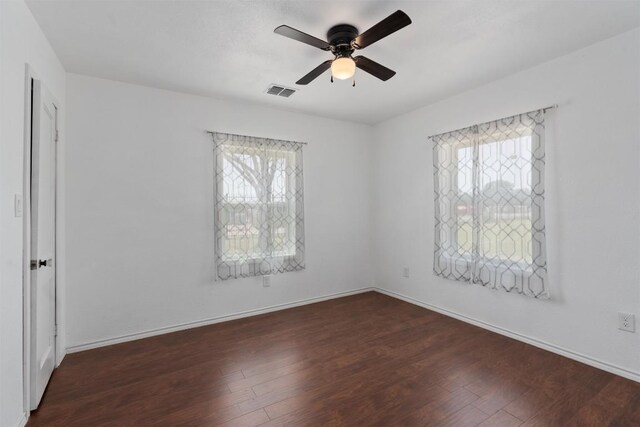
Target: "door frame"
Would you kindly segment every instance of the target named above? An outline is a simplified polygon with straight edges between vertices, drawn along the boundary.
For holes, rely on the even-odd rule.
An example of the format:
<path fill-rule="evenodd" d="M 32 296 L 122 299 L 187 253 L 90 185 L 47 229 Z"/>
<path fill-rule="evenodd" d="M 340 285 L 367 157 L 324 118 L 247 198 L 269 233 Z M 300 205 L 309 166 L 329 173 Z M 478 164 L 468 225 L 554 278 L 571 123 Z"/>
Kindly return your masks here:
<path fill-rule="evenodd" d="M 31 374 L 30 370 L 31 362 L 31 271 L 30 263 L 31 259 L 31 156 L 32 122 L 33 80 L 38 80 L 44 85 L 43 81 L 29 64 L 25 64 L 24 133 L 23 192 L 23 210 L 22 214 L 23 226 L 23 273 L 22 277 L 23 289 L 23 404 L 24 412 L 28 415 L 30 411 Z M 63 347 L 64 343 L 59 326 L 63 317 L 60 291 L 61 262 L 59 262 L 60 246 L 59 232 L 61 223 L 59 196 L 61 192 L 59 179 L 61 151 L 60 138 L 58 134 L 55 145 L 54 194 L 54 228 L 55 240 L 54 257 L 56 270 L 55 275 L 55 323 L 57 332 L 55 338 L 55 368 L 59 366 L 66 352 Z M 59 133 L 62 106 L 55 96 L 51 95 L 56 111 L 56 129 Z"/>

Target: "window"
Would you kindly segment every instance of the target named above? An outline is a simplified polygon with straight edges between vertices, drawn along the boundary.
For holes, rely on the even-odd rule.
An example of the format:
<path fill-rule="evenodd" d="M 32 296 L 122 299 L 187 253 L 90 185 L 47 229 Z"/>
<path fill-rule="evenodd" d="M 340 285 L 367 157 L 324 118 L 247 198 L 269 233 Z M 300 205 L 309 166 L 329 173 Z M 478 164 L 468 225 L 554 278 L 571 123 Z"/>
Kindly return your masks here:
<path fill-rule="evenodd" d="M 538 297 L 548 297 L 545 286 L 546 270 L 544 206 L 544 110 L 539 110 L 431 137 L 434 144 L 435 234 L 434 273 L 445 278 L 474 283 Z"/>
<path fill-rule="evenodd" d="M 302 143 L 219 133 L 214 133 L 216 168 L 215 228 L 217 277 L 221 280 L 300 270 L 304 268 L 304 228 L 303 203 Z"/>

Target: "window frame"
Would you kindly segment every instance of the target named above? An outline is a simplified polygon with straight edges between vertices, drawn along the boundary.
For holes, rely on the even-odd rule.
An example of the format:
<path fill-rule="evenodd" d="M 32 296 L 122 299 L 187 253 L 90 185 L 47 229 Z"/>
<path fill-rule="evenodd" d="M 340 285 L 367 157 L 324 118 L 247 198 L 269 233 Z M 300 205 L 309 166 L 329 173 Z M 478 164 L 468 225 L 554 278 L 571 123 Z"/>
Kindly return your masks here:
<path fill-rule="evenodd" d="M 545 218 L 546 119 L 545 112 L 553 106 L 519 114 L 435 135 L 429 137 L 433 144 L 434 232 L 433 273 L 440 278 L 479 285 L 490 289 L 501 290 L 540 299 L 551 298 L 546 284 L 547 278 L 546 223 Z M 461 241 L 454 232 L 461 223 L 456 217 L 459 210 L 453 210 L 461 203 L 473 206 L 474 222 L 473 246 L 470 252 L 461 254 Z M 477 216 L 489 212 L 478 207 L 485 207 L 485 203 L 478 203 L 478 194 L 481 190 L 488 199 L 487 207 L 502 206 L 514 207 L 512 212 L 526 213 L 532 221 L 521 221 L 515 216 L 501 218 L 495 230 L 484 227 L 484 218 Z M 523 137 L 523 126 L 532 140 L 525 153 L 517 146 L 506 145 L 503 151 L 499 145 L 495 151 L 478 149 L 487 141 L 505 141 Z M 520 227 L 524 224 L 530 228 L 532 245 L 530 254 L 526 248 L 504 246 L 506 239 L 512 239 L 514 234 L 529 237 Z M 461 163 L 457 149 L 464 146 L 475 147 L 473 156 Z M 513 183 L 506 186 L 497 185 L 495 190 L 487 185 L 491 182 L 505 181 Z M 472 190 L 461 180 L 472 175 Z M 473 197 L 473 203 L 460 195 L 469 192 Z M 522 162 L 522 158 L 529 158 L 530 168 Z M 517 207 L 529 205 L 531 210 L 521 210 Z M 499 254 L 505 254 L 500 258 L 493 258 Z M 493 216 L 487 219 L 493 224 Z M 505 163 L 512 158 L 514 163 Z"/>
<path fill-rule="evenodd" d="M 508 258 L 479 256 L 473 256 L 473 236 L 477 231 L 474 226 L 474 215 L 481 215 L 477 211 L 479 204 L 475 197 L 482 199 L 483 197 L 477 189 L 481 183 L 474 182 L 473 177 L 471 187 L 472 195 L 472 220 L 471 218 L 472 249 L 463 254 L 460 250 L 460 244 L 458 238 L 458 234 L 459 226 L 452 222 L 448 227 L 449 233 L 452 237 L 452 248 L 458 254 L 455 256 L 447 252 L 443 252 L 442 256 L 455 263 L 460 267 L 474 263 L 489 266 L 496 269 L 505 268 L 501 262 L 507 261 L 515 265 L 524 273 L 532 273 L 533 271 L 531 264 L 523 261 L 514 261 Z M 516 137 L 497 138 L 495 135 L 501 134 L 496 129 L 492 135 L 480 135 L 479 131 L 477 130 L 478 126 L 471 127 L 478 141 L 476 146 L 475 140 L 470 139 L 463 145 L 455 148 L 455 156 L 452 161 L 452 165 L 455 165 L 455 172 L 453 176 L 452 188 L 455 189 L 456 200 L 452 199 L 449 208 L 452 212 L 457 212 L 457 207 L 456 203 L 460 197 L 460 188 L 458 184 L 459 170 L 459 152 L 464 149 L 479 147 L 485 144 L 496 143 L 501 143 L 515 139 L 521 138 L 525 135 L 520 134 Z M 530 142 L 534 131 L 534 127 L 520 124 L 518 129 L 529 133 L 528 137 Z M 472 168 L 471 174 L 474 178 L 477 172 L 478 162 L 472 160 Z M 532 238 L 530 242 L 531 248 L 531 255 L 532 259 L 536 258 L 535 249 Z M 535 223 L 537 217 L 534 217 L 534 210 L 532 209 L 530 215 L 531 224 Z M 533 152 L 532 155 L 527 161 L 533 168 Z M 532 226 L 531 227 L 531 235 L 533 235 Z M 473 156 L 478 155 L 474 152 Z M 460 261 L 464 261 L 464 265 Z"/>
<path fill-rule="evenodd" d="M 211 132 L 215 144 L 214 155 L 214 252 L 216 280 L 222 280 L 305 270 L 304 193 L 302 148 L 306 143 Z M 229 229 L 235 222 L 235 215 L 244 211 L 248 216 L 246 225 L 255 227 L 257 234 L 245 235 L 239 233 L 235 247 L 233 238 L 229 238 Z M 230 160 L 234 154 L 240 156 L 235 163 Z M 242 242 L 242 238 L 248 238 L 246 246 Z"/>

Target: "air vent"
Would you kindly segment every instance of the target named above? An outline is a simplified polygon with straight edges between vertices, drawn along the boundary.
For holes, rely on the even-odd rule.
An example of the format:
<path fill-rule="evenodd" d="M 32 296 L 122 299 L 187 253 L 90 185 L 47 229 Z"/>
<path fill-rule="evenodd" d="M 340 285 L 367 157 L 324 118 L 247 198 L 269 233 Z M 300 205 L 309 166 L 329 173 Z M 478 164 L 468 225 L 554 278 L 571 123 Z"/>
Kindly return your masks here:
<path fill-rule="evenodd" d="M 286 88 L 288 89 L 281 90 L 283 91 L 279 93 L 280 96 L 287 97 L 291 96 L 294 92 L 295 94 L 295 90 Z"/>
<path fill-rule="evenodd" d="M 296 90 L 296 89 L 289 88 L 281 85 L 274 85 L 276 84 L 269 86 L 267 90 L 266 91 L 267 94 L 280 96 L 289 98 L 294 92 L 295 94 Z"/>
<path fill-rule="evenodd" d="M 277 95 L 284 90 L 284 88 L 279 86 L 275 86 L 275 85 L 268 88 L 267 93 L 273 95 Z"/>

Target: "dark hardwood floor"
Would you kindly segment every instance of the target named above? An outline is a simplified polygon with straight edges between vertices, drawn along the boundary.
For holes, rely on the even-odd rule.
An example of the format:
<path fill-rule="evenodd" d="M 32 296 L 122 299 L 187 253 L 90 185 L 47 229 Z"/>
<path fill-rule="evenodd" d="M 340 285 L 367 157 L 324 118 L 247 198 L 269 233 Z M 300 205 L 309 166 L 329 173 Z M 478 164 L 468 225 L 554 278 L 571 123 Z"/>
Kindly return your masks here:
<path fill-rule="evenodd" d="M 68 355 L 54 374 L 39 410 L 33 413 L 27 426 L 214 426 L 218 425 L 313 426 L 519 426 L 640 426 L 640 384 L 410 304 L 373 292 L 228 322 Z"/>

